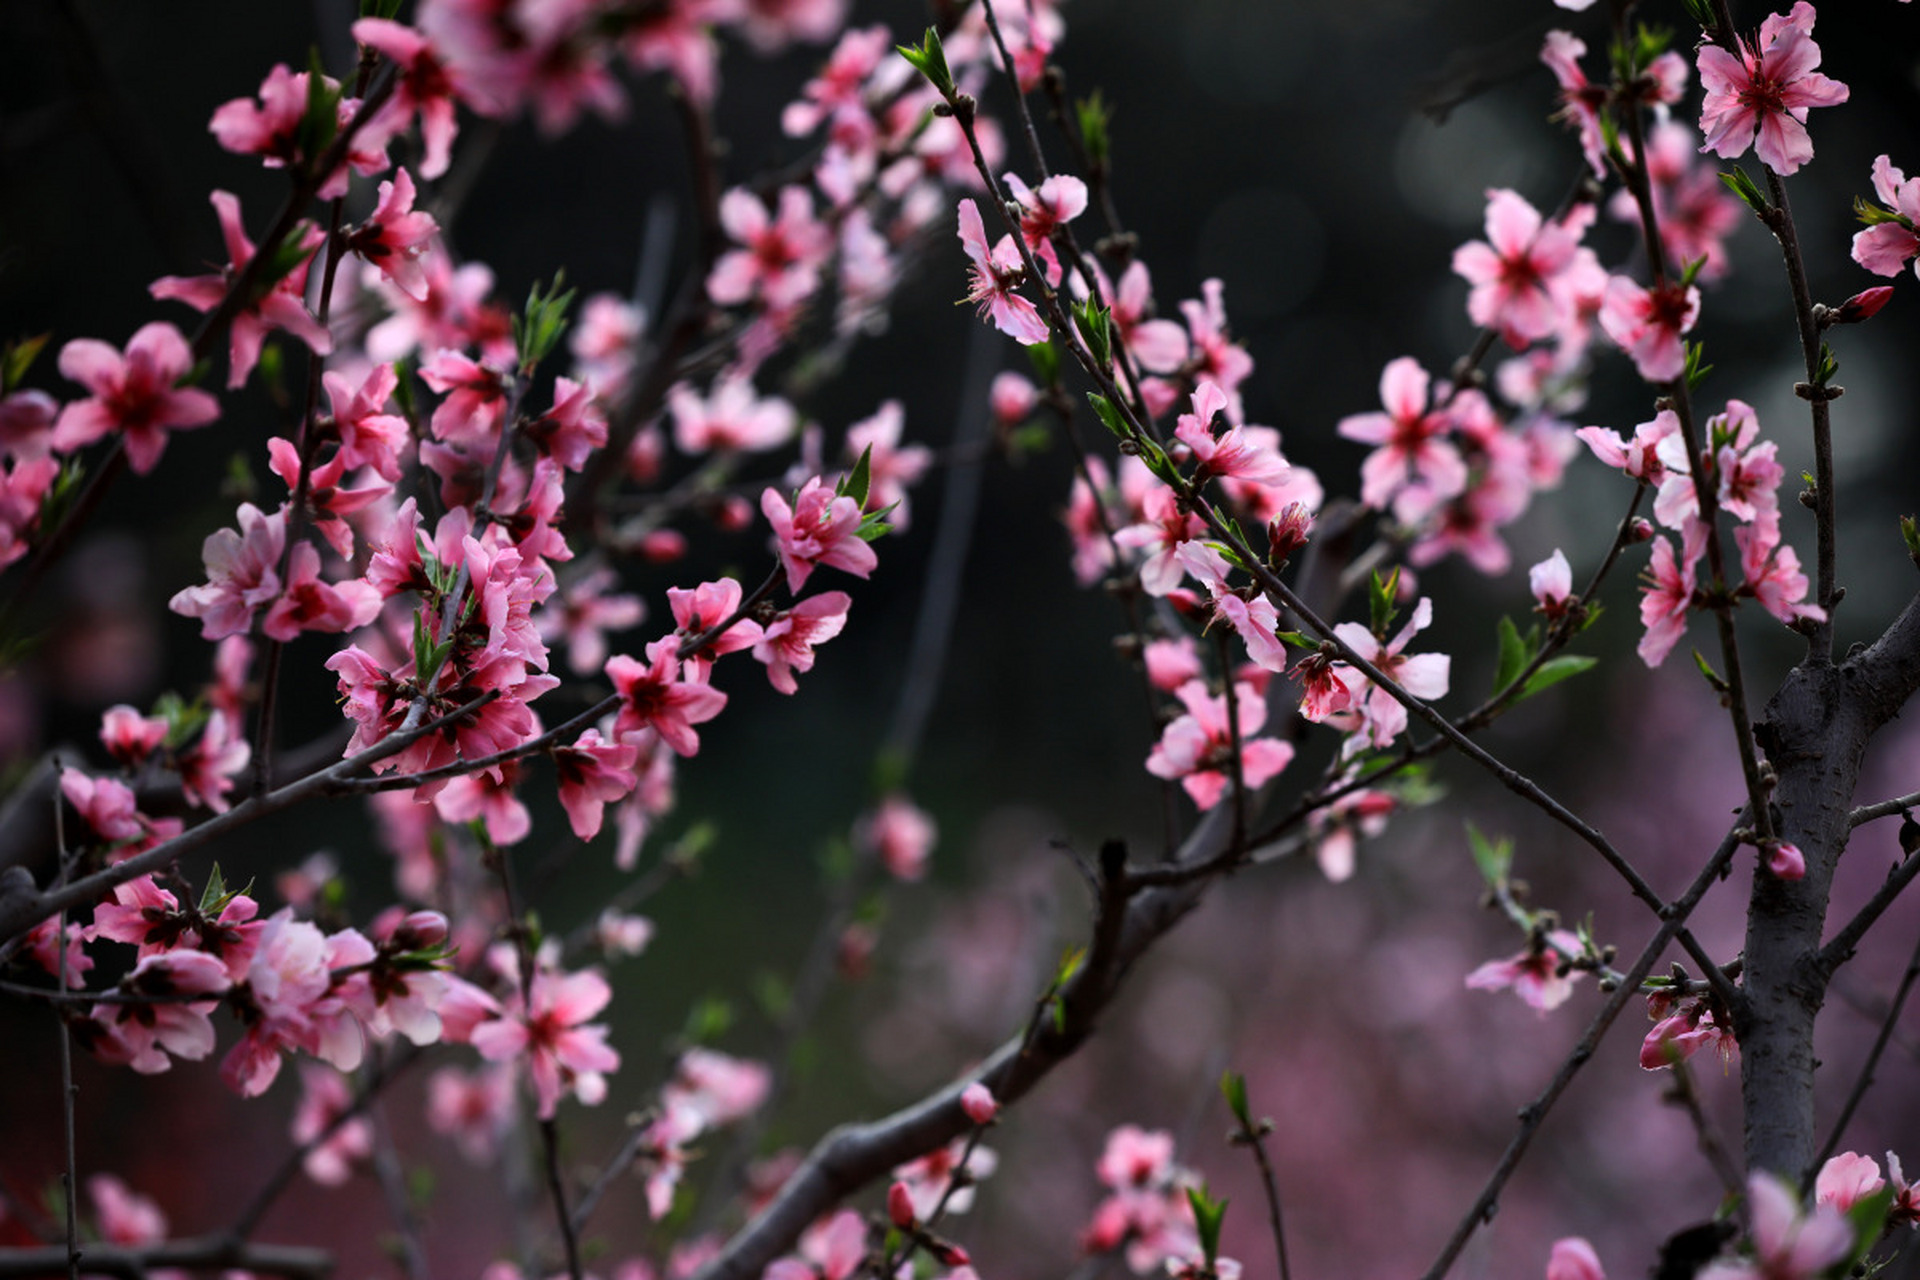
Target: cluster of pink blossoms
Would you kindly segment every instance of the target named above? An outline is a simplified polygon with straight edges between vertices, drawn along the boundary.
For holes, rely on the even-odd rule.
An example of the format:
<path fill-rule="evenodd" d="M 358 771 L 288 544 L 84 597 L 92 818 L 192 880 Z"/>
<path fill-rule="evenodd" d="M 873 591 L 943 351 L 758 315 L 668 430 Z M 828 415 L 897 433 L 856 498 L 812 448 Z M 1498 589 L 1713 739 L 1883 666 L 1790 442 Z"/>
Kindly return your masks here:
<path fill-rule="evenodd" d="M 1673 410 L 1662 410 L 1653 420 L 1638 425 L 1631 440 L 1600 426 L 1581 428 L 1579 436 L 1602 462 L 1657 490 L 1653 513 L 1661 525 L 1680 534 L 1680 553 L 1668 537 L 1656 537 L 1640 610 L 1645 632 L 1638 653 L 1650 667 L 1661 663 L 1684 632 L 1689 611 L 1701 603 L 1694 580 L 1705 550 L 1709 528 L 1700 511 L 1695 479 L 1681 436 L 1679 420 Z M 1824 618 L 1824 609 L 1804 602 L 1809 585 L 1793 548 L 1783 542 L 1777 490 L 1784 477 L 1774 441 L 1762 441 L 1754 409 L 1733 399 L 1723 413 L 1706 420 L 1705 478 L 1719 510 L 1734 517 L 1743 577 L 1735 594 L 1753 599 L 1787 626 Z"/>
<path fill-rule="evenodd" d="M 1130 1124 L 1112 1130 L 1096 1167 L 1097 1176 L 1109 1191 L 1080 1235 L 1083 1249 L 1091 1255 L 1123 1251 L 1129 1266 L 1137 1275 L 1167 1269 L 1198 1253 L 1198 1241 L 1186 1189 L 1197 1183 L 1194 1175 L 1174 1163 L 1174 1136 L 1164 1130 L 1146 1131 Z"/>
<path fill-rule="evenodd" d="M 218 1038 L 210 1015 L 225 1004 L 244 1030 L 222 1060 L 221 1077 L 236 1092 L 253 1097 L 271 1086 L 288 1051 L 304 1052 L 346 1071 L 359 1065 L 367 1042 L 399 1035 L 421 1046 L 441 1039 L 440 1005 L 452 980 L 442 971 L 449 926 L 441 913 L 392 908 L 365 933 L 349 928 L 328 933 L 286 909 L 262 919 L 255 899 L 241 893 L 211 891 L 201 902 L 181 898 L 146 875 L 122 884 L 93 910 L 91 923 L 69 927 L 64 979 L 81 987 L 96 958 L 82 949 L 104 941 L 134 948 L 132 969 L 75 1026 L 77 1036 L 98 1058 L 148 1074 L 167 1071 L 175 1058 L 200 1061 L 211 1054 Z M 52 972 L 54 927 L 36 929 L 30 953 Z"/>

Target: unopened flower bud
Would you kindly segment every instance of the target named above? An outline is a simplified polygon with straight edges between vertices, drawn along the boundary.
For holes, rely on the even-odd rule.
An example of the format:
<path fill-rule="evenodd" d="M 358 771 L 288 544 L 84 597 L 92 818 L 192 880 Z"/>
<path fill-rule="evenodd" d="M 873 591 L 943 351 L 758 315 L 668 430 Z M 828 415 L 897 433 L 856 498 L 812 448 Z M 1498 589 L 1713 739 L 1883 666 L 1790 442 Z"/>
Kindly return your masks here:
<path fill-rule="evenodd" d="M 975 1082 L 962 1091 L 960 1105 L 975 1125 L 989 1124 L 997 1114 L 999 1104 L 992 1093 L 984 1083 Z"/>
<path fill-rule="evenodd" d="M 1314 522 L 1311 514 L 1302 503 L 1289 503 L 1269 526 L 1269 561 L 1276 565 L 1284 563 L 1291 555 L 1308 541 Z"/>
<path fill-rule="evenodd" d="M 1877 286 L 1857 293 L 1829 312 L 1829 324 L 1858 323 L 1870 318 L 1883 308 L 1893 295 L 1893 286 Z"/>
<path fill-rule="evenodd" d="M 398 949 L 410 951 L 430 949 L 444 944 L 449 934 L 449 924 L 445 915 L 437 911 L 419 910 L 408 914 L 393 934 L 393 940 Z"/>
<path fill-rule="evenodd" d="M 752 523 L 755 517 L 755 509 L 745 498 L 738 495 L 731 495 L 724 499 L 714 515 L 715 524 L 724 532 L 736 532 L 746 528 Z"/>
<path fill-rule="evenodd" d="M 871 970 L 871 959 L 877 943 L 875 932 L 869 925 L 857 922 L 848 926 L 839 937 L 836 957 L 838 970 L 848 981 L 859 981 L 865 978 Z"/>
<path fill-rule="evenodd" d="M 1633 542 L 1643 542 L 1652 538 L 1654 534 L 1654 528 L 1650 521 L 1643 517 L 1636 517 L 1629 526 L 1629 540 Z"/>
<path fill-rule="evenodd" d="M 650 564 L 667 564 L 678 560 L 686 553 L 687 544 L 684 534 L 672 529 L 655 529 L 642 536 L 639 547 L 640 553 Z"/>
<path fill-rule="evenodd" d="M 939 1263 L 949 1267 L 961 1267 L 970 1266 L 970 1256 L 964 1248 L 952 1242 L 941 1240 L 932 1241 L 930 1247 Z"/>
<path fill-rule="evenodd" d="M 901 1181 L 894 1181 L 888 1190 L 887 1200 L 889 1218 L 894 1226 L 904 1231 L 913 1229 L 916 1223 L 916 1218 L 910 1192 L 906 1184 Z"/>

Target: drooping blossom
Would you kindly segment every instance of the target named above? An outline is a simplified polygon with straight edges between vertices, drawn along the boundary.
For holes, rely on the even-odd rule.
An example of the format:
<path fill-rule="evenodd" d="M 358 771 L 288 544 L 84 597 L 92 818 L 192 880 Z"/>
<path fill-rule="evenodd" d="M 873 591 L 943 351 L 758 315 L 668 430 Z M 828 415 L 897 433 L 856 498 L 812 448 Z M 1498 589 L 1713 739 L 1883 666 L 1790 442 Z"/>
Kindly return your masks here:
<path fill-rule="evenodd" d="M 1731 1060 L 1738 1047 L 1731 1030 L 1719 1024 L 1709 1003 L 1701 996 L 1676 997 L 1666 992 L 1657 992 L 1649 997 L 1648 1011 L 1655 1024 L 1644 1037 L 1639 1054 L 1639 1064 L 1648 1071 L 1664 1069 L 1689 1059 L 1702 1048 L 1715 1047 L 1723 1063 Z"/>
<path fill-rule="evenodd" d="M 914 1216 L 922 1221 L 928 1220 L 943 1200 L 948 1214 L 965 1213 L 975 1200 L 975 1183 L 993 1173 L 998 1166 L 998 1153 L 975 1143 L 969 1151 L 967 1138 L 959 1138 L 919 1158 L 896 1167 L 892 1174 L 905 1188 Z"/>
<path fill-rule="evenodd" d="M 1885 212 L 1896 216 L 1876 222 L 1855 234 L 1852 243 L 1852 257 L 1859 265 L 1881 276 L 1895 276 L 1908 261 L 1920 253 L 1920 232 L 1915 231 L 1920 222 L 1920 176 L 1909 180 L 1902 170 L 1892 166 L 1889 154 L 1882 154 L 1875 159 L 1872 169 L 1872 184 Z M 1920 274 L 1920 263 L 1916 263 L 1916 272 Z"/>
<path fill-rule="evenodd" d="M 1465 985 L 1471 989 L 1495 991 L 1511 989 L 1522 1001 L 1543 1014 L 1557 1007 L 1571 996 L 1574 983 L 1583 971 L 1568 967 L 1568 958 L 1581 955 L 1582 945 L 1578 937 L 1566 930 L 1551 930 L 1535 945 L 1505 960 L 1490 961 L 1478 967 L 1465 978 Z"/>
<path fill-rule="evenodd" d="M 1815 1182 L 1814 1201 L 1816 1206 L 1830 1205 L 1844 1214 L 1855 1202 L 1873 1195 L 1887 1185 L 1872 1157 L 1849 1151 L 1833 1156 L 1822 1165 Z"/>
<path fill-rule="evenodd" d="M 326 237 L 319 228 L 303 223 L 292 234 L 304 254 L 295 266 L 263 292 L 256 290 L 251 301 L 230 316 L 229 388 L 241 387 L 255 366 L 267 333 L 276 327 L 296 336 L 317 354 L 326 355 L 333 349 L 329 332 L 307 311 L 304 298 L 312 255 Z M 226 191 L 214 191 L 210 197 L 217 213 L 230 263 L 220 274 L 192 277 L 165 276 L 148 286 L 153 298 L 179 300 L 204 313 L 217 309 L 237 283 L 257 251 L 242 226 L 239 199 Z"/>
<path fill-rule="evenodd" d="M 1747 1186 L 1753 1256 L 1716 1261 L 1697 1273 L 1700 1280 L 1813 1280 L 1853 1251 L 1855 1234 L 1849 1222 L 1832 1205 L 1818 1205 L 1806 1214 L 1795 1190 L 1769 1173 L 1757 1172 L 1750 1176 Z"/>
<path fill-rule="evenodd" d="M 102 1240 L 109 1245 L 130 1249 L 157 1244 L 167 1239 L 168 1219 L 153 1198 L 135 1192 L 118 1176 L 103 1173 L 89 1176 L 86 1181 L 88 1195 L 94 1206 L 97 1226 Z"/>
<path fill-rule="evenodd" d="M 775 534 L 776 550 L 785 569 L 789 591 L 798 592 L 817 565 L 828 565 L 865 579 L 879 563 L 873 547 L 857 535 L 862 521 L 861 505 L 850 496 L 835 494 L 817 475 L 806 482 L 790 505 L 780 491 L 770 486 L 762 492 L 761 507 Z"/>
<path fill-rule="evenodd" d="M 1256 737 L 1266 720 L 1266 702 L 1251 685 L 1235 680 L 1232 693 L 1234 710 L 1229 713 L 1227 696 L 1212 694 L 1203 680 L 1191 680 L 1175 693 L 1187 711 L 1169 724 L 1147 758 L 1146 769 L 1156 777 L 1179 781 L 1199 808 L 1207 811 L 1220 801 L 1232 780 L 1236 728 L 1239 742 L 1239 778 L 1246 789 L 1254 790 L 1286 768 L 1294 754 L 1291 744 L 1272 738 Z M 1227 718 L 1231 713 L 1236 719 L 1231 726 Z"/>
<path fill-rule="evenodd" d="M 1704 545 L 1696 546 L 1689 540 L 1684 559 L 1677 558 L 1671 541 L 1664 536 L 1654 540 L 1651 560 L 1645 575 L 1646 584 L 1640 606 L 1641 622 L 1646 629 L 1636 651 L 1649 668 L 1659 666 L 1684 632 L 1694 595 L 1694 567 Z"/>
<path fill-rule="evenodd" d="M 624 799 L 639 784 L 634 772 L 639 753 L 638 746 L 628 742 L 606 742 L 595 728 L 588 727 L 570 747 L 557 747 L 553 751 L 560 800 L 576 837 L 591 841 L 600 831 L 604 806 Z"/>
<path fill-rule="evenodd" d="M 1257 428 L 1229 425 L 1216 437 L 1214 423 L 1228 410 L 1227 396 L 1214 382 L 1201 380 L 1192 395 L 1192 412 L 1178 416 L 1175 436 L 1191 450 L 1197 465 L 1195 482 L 1217 476 L 1265 485 L 1281 485 L 1288 479 L 1289 467 L 1276 450 L 1267 446 L 1252 435 Z"/>
<path fill-rule="evenodd" d="M 825 592 L 814 595 L 775 615 L 753 643 L 753 657 L 766 665 L 769 681 L 776 690 L 790 695 L 798 691 L 794 673 L 811 671 L 815 661 L 814 646 L 836 636 L 844 629 L 851 599 L 845 592 Z"/>
<path fill-rule="evenodd" d="M 379 270 L 395 287 L 415 301 L 426 302 L 429 296 L 429 277 L 421 260 L 428 252 L 439 229 L 431 214 L 413 209 L 417 191 L 407 169 L 398 168 L 393 179 L 379 184 L 377 205 L 367 220 L 348 233 L 345 246 Z"/>
<path fill-rule="evenodd" d="M 1471 241 L 1454 251 L 1452 269 L 1472 286 L 1468 301 L 1468 313 L 1476 325 L 1497 329 L 1509 346 L 1518 350 L 1555 332 L 1563 305 L 1559 278 L 1573 265 L 1583 231 L 1593 218 L 1592 205 L 1579 205 L 1568 218 L 1548 221 L 1525 199 L 1509 189 L 1489 190 L 1485 224 L 1487 241 Z"/>
<path fill-rule="evenodd" d="M 1060 228 L 1086 210 L 1089 194 L 1083 180 L 1070 175 L 1054 175 L 1044 180 L 1037 189 L 1030 188 L 1015 174 L 1009 173 L 1004 176 L 1012 199 L 1020 207 L 1019 224 L 1022 238 L 1042 266 L 1049 284 L 1057 287 L 1061 281 L 1061 267 L 1051 239 Z"/>
<path fill-rule="evenodd" d="M 1338 638 L 1414 698 L 1430 700 L 1445 696 L 1449 688 L 1451 656 L 1440 654 L 1407 655 L 1404 650 L 1413 637 L 1432 623 L 1432 600 L 1422 596 L 1404 628 L 1390 641 L 1383 641 L 1361 623 L 1339 623 L 1334 630 Z M 1408 710 L 1383 688 L 1370 684 L 1364 695 L 1354 698 L 1369 742 L 1376 748 L 1385 747 L 1404 731 L 1408 722 Z"/>
<path fill-rule="evenodd" d="M 727 453 L 760 451 L 780 447 L 793 437 L 798 416 L 791 405 L 777 396 L 758 398 L 750 379 L 736 371 L 717 377 L 705 398 L 685 383 L 677 383 L 668 391 L 668 406 L 673 417 L 675 445 L 685 454 L 697 455 L 712 451 Z"/>
<path fill-rule="evenodd" d="M 966 300 L 977 304 L 981 315 L 988 318 L 1002 332 L 1029 346 L 1047 342 L 1050 330 L 1033 303 L 1015 291 L 1026 275 L 1024 263 L 1010 237 L 1004 236 L 989 249 L 980 212 L 972 199 L 963 199 L 958 206 L 959 235 L 963 248 L 972 262 L 970 287 Z"/>
<path fill-rule="evenodd" d="M 518 991 L 508 998 L 502 1016 L 473 1027 L 469 1040 L 482 1057 L 495 1062 L 524 1061 L 533 1083 L 540 1119 L 552 1119 L 562 1094 L 571 1093 L 587 1106 L 600 1102 L 606 1094 L 605 1074 L 619 1068 L 620 1057 L 606 1042 L 606 1025 L 588 1021 L 603 1010 L 611 997 L 610 987 L 596 969 L 566 974 L 542 968 L 532 975 L 530 999 L 523 1001 Z"/>
<path fill-rule="evenodd" d="M 217 1040 L 208 1016 L 231 985 L 226 968 L 218 958 L 200 951 L 178 950 L 145 956 L 118 986 L 121 993 L 133 998 L 129 1002 L 95 1004 L 82 1038 L 102 1061 L 127 1065 L 143 1075 L 168 1071 L 172 1056 L 197 1061 L 209 1056 Z"/>
<path fill-rule="evenodd" d="M 653 730 L 677 755 L 690 756 L 699 752 L 699 738 L 693 726 L 715 718 L 725 706 L 728 695 L 703 683 L 681 678 L 681 663 L 675 651 L 677 644 L 670 636 L 647 646 L 645 665 L 626 655 L 615 655 L 607 661 L 605 670 L 624 702 L 615 727 L 622 732 L 644 727 Z"/>
<path fill-rule="evenodd" d="M 1822 54 L 1812 38 L 1816 8 L 1805 0 L 1798 0 L 1788 16 L 1770 14 L 1763 22 L 1756 42 L 1738 41 L 1737 54 L 1715 44 L 1704 44 L 1695 58 L 1705 93 L 1700 126 L 1707 137 L 1702 148 L 1726 159 L 1737 158 L 1752 144 L 1758 158 L 1781 176 L 1791 175 L 1814 155 L 1805 123 L 1809 108 L 1838 105 L 1848 100 L 1849 87 L 1814 70 L 1820 63 Z"/>
<path fill-rule="evenodd" d="M 734 306 L 756 299 L 767 309 L 784 312 L 801 304 L 817 288 L 819 269 L 833 248 L 831 232 L 814 214 L 811 196 L 803 186 L 786 186 L 778 193 L 778 214 L 771 214 L 761 199 L 743 188 L 729 189 L 721 198 L 718 210 L 722 227 L 739 247 L 728 251 L 717 260 L 707 280 L 708 294 L 717 305 Z"/>
<path fill-rule="evenodd" d="M 176 387 L 195 363 L 188 342 L 173 325 L 157 321 L 141 327 L 130 339 L 123 354 L 102 341 L 84 338 L 71 340 L 62 349 L 57 365 L 63 376 L 88 388 L 89 397 L 66 404 L 53 428 L 52 447 L 62 453 L 78 449 L 117 431 L 121 434 L 129 464 L 138 475 L 152 471 L 164 451 L 169 429 L 188 429 L 207 425 L 219 416 L 219 402 L 205 390 Z"/>
<path fill-rule="evenodd" d="M 900 792 L 892 792 L 883 798 L 878 806 L 856 822 L 854 834 L 856 845 L 877 857 L 889 873 L 902 881 L 917 881 L 925 875 L 931 851 L 937 837 L 937 827 L 931 816 Z"/>
<path fill-rule="evenodd" d="M 1342 419 L 1336 429 L 1343 438 L 1377 446 L 1362 464 L 1362 502 L 1382 511 L 1403 489 L 1418 482 L 1435 500 L 1442 500 L 1465 490 L 1469 471 L 1457 448 L 1447 438 L 1454 423 L 1444 408 L 1428 409 L 1429 375 L 1412 357 L 1401 357 L 1388 363 L 1379 382 L 1384 411 L 1351 415 Z"/>
<path fill-rule="evenodd" d="M 1693 328 L 1702 303 L 1698 287 L 1669 281 L 1649 289 L 1622 275 L 1609 279 L 1599 314 L 1602 329 L 1631 356 L 1641 377 L 1655 383 L 1669 382 L 1680 376 L 1685 367 L 1686 354 L 1683 336 Z"/>

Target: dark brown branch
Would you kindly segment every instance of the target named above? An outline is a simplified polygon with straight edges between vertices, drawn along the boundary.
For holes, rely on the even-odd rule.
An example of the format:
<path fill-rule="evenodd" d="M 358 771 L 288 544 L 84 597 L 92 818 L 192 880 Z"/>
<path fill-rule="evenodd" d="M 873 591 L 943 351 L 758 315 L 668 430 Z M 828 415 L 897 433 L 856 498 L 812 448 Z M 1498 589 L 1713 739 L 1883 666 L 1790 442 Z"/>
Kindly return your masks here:
<path fill-rule="evenodd" d="M 324 1280 L 334 1269 L 332 1254 L 312 1247 L 248 1243 L 220 1237 L 193 1237 L 136 1248 L 90 1243 L 82 1251 L 86 1273 L 111 1275 L 128 1280 L 145 1280 L 154 1269 L 175 1268 L 210 1272 L 236 1270 L 288 1277 L 294 1280 Z M 0 1251 L 0 1278 L 57 1277 L 68 1271 L 65 1245 Z"/>

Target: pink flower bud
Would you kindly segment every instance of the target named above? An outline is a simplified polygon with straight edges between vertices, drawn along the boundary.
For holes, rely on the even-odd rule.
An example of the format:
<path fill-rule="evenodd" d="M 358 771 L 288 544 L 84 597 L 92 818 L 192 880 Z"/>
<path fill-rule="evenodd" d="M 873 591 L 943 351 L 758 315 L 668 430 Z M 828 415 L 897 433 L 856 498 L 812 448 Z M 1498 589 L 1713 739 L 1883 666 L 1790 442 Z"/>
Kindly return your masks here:
<path fill-rule="evenodd" d="M 1590 1243 L 1582 1237 L 1570 1237 L 1556 1241 L 1552 1247 L 1547 1268 L 1547 1280 L 1605 1280 L 1604 1272 Z"/>
<path fill-rule="evenodd" d="M 1861 291 L 1830 312 L 1830 324 L 1858 323 L 1870 318 L 1883 308 L 1893 295 L 1893 286 L 1878 286 Z"/>
<path fill-rule="evenodd" d="M 1796 881 L 1805 877 L 1806 869 L 1804 856 L 1797 846 L 1783 840 L 1766 851 L 1766 861 L 1769 871 L 1781 880 Z"/>
<path fill-rule="evenodd" d="M 449 923 L 445 915 L 437 911 L 419 910 L 408 914 L 392 937 L 396 946 L 404 950 L 419 950 L 433 948 L 446 942 L 449 931 Z"/>
<path fill-rule="evenodd" d="M 754 521 L 754 508 L 746 499 L 738 495 L 732 495 L 723 500 L 722 504 L 713 514 L 714 523 L 724 532 L 737 532 L 749 526 Z"/>
<path fill-rule="evenodd" d="M 895 1181 L 889 1188 L 887 1202 L 889 1217 L 894 1226 L 902 1230 L 910 1230 L 915 1226 L 916 1220 L 911 1194 L 904 1181 Z"/>
<path fill-rule="evenodd" d="M 971 1120 L 977 1125 L 989 1124 L 995 1117 L 1000 1106 L 991 1091 L 983 1083 L 974 1082 L 963 1091 L 960 1098 L 961 1106 Z"/>
<path fill-rule="evenodd" d="M 957 1244 L 947 1241 L 933 1241 L 930 1247 L 936 1258 L 941 1264 L 950 1267 L 970 1267 L 970 1256 L 965 1249 Z"/>
<path fill-rule="evenodd" d="M 686 539 L 679 531 L 671 529 L 658 529 L 649 532 L 642 537 L 639 550 L 642 556 L 651 564 L 667 564 L 678 560 L 685 554 L 687 545 Z"/>
<path fill-rule="evenodd" d="M 857 922 L 848 926 L 839 937 L 837 951 L 837 965 L 841 975 L 850 981 L 859 981 L 867 977 L 871 969 L 871 960 L 877 941 L 874 930 L 868 925 Z"/>
<path fill-rule="evenodd" d="M 1289 503 L 1269 526 L 1270 560 L 1276 564 L 1282 563 L 1308 541 L 1314 522 L 1311 514 L 1302 503 Z"/>
<path fill-rule="evenodd" d="M 1629 529 L 1629 537 L 1632 542 L 1644 542 L 1653 538 L 1654 530 L 1652 523 L 1644 517 L 1636 517 L 1632 522 Z"/>

